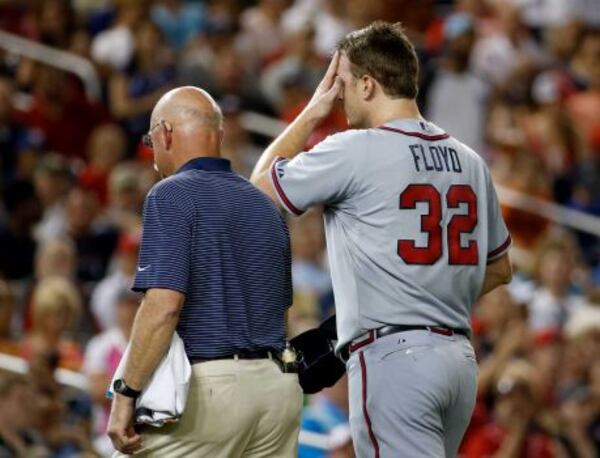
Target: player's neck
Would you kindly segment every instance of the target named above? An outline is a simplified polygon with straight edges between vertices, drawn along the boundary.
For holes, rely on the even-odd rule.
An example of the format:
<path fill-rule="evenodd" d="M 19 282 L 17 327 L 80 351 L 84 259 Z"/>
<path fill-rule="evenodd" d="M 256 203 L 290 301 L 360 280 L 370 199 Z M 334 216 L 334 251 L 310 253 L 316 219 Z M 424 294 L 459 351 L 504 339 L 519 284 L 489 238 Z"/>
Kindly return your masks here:
<path fill-rule="evenodd" d="M 420 113 L 415 99 L 392 99 L 385 97 L 378 101 L 375 106 L 378 108 L 372 111 L 369 122 L 370 127 L 375 127 L 380 126 L 394 120 L 401 119 L 424 119 Z"/>

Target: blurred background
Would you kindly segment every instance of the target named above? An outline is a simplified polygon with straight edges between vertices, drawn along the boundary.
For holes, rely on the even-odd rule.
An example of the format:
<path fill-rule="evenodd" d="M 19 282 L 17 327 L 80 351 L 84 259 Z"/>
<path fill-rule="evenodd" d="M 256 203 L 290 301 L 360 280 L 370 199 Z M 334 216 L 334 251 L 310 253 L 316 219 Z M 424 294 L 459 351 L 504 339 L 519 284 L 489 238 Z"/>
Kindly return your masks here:
<path fill-rule="evenodd" d="M 262 150 L 303 107 L 320 79 L 338 39 L 376 19 L 402 22 L 418 51 L 421 63 L 419 105 L 425 116 L 482 154 L 491 168 L 514 244 L 511 252 L 516 272 L 513 283 L 484 297 L 473 311 L 473 340 L 481 366 L 478 402 L 460 453 L 465 457 L 600 457 L 600 0 L 203 0 L 0 0 L 0 456 L 110 456 L 111 446 L 105 435 L 109 404 L 103 395 L 127 342 L 140 297 L 127 290 L 135 270 L 141 230 L 141 209 L 146 192 L 158 179 L 152 167 L 152 153 L 141 144 L 153 105 L 169 88 L 189 84 L 205 88 L 217 99 L 226 117 L 223 151 L 238 173 L 247 177 Z M 312 211 L 299 219 L 289 219 L 293 254 L 294 305 L 289 313 L 292 336 L 314 326 L 334 310 L 320 211 Z M 307 400 L 300 439 L 300 457 L 352 457 L 345 378 L 335 386 Z M 347 126 L 342 111 L 337 111 L 312 135 L 310 145 Z"/>

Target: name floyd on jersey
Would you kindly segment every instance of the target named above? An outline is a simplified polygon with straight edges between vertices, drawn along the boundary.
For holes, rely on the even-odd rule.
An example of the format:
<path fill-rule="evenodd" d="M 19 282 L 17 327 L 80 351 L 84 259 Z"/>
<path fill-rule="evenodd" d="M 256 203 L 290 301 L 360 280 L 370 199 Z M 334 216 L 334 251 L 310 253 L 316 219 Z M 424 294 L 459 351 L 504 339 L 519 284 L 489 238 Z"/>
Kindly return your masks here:
<path fill-rule="evenodd" d="M 425 147 L 421 144 L 413 144 L 409 146 L 413 157 L 415 168 L 417 172 L 426 171 L 449 172 L 462 173 L 462 168 L 458 155 L 455 149 L 445 146 L 436 146 L 430 145 Z"/>

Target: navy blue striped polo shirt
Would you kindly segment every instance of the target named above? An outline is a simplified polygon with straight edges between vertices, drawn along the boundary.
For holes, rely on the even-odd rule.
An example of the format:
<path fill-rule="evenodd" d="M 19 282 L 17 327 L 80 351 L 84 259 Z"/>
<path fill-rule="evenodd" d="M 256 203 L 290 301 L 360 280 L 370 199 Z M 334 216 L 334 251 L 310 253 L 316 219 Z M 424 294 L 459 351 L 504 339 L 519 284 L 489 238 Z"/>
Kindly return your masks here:
<path fill-rule="evenodd" d="M 172 176 L 156 184 L 147 195 L 144 206 L 143 234 L 137 271 L 133 286 L 134 291 L 145 291 L 150 288 L 165 288 L 185 293 L 185 300 L 177 328 L 190 358 L 206 358 L 222 356 L 245 350 L 283 349 L 285 340 L 284 313 L 292 301 L 290 244 L 286 223 L 272 201 L 245 179 L 232 172 L 229 161 L 221 158 L 196 158 L 185 164 Z"/>

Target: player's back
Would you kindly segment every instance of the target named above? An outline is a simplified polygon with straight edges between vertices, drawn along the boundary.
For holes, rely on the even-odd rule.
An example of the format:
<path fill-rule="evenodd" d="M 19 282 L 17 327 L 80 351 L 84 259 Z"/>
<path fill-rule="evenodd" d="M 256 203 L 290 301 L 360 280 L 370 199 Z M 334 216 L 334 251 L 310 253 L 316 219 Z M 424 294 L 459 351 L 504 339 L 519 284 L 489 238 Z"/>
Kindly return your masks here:
<path fill-rule="evenodd" d="M 344 198 L 325 212 L 328 248 L 337 302 L 345 303 L 338 315 L 342 331 L 340 342 L 353 337 L 360 331 L 390 324 L 441 325 L 468 330 L 471 307 L 481 288 L 488 260 L 503 253 L 510 243 L 503 223 L 498 224 L 498 207 L 487 167 L 477 154 L 433 124 L 418 120 L 397 120 L 377 128 L 347 133 L 341 144 L 346 143 L 351 178 Z"/>

